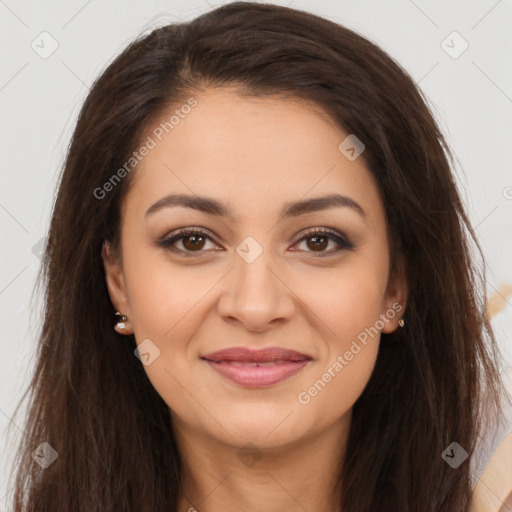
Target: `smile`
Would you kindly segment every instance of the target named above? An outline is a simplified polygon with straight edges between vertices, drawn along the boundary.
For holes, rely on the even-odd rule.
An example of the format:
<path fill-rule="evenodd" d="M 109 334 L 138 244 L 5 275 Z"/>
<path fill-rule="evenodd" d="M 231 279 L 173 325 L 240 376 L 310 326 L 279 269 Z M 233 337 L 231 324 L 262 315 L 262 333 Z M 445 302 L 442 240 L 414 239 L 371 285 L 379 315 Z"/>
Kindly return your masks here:
<path fill-rule="evenodd" d="M 242 346 L 223 349 L 200 357 L 213 369 L 213 370 L 224 378 L 244 387 L 263 387 L 279 383 L 295 375 L 312 360 L 311 356 L 297 351 L 279 347 L 269 347 L 256 350 Z"/>

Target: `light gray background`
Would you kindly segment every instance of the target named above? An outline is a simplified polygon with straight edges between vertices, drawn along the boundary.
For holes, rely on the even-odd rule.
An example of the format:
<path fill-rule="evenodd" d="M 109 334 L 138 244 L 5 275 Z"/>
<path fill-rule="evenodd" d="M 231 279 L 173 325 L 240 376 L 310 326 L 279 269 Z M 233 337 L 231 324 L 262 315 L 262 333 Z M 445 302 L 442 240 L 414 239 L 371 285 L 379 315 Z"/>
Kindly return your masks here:
<path fill-rule="evenodd" d="M 0 213 L 1 234 L 0 287 L 1 334 L 0 343 L 0 422 L 2 461 L 0 472 L 0 510 L 4 509 L 8 490 L 5 485 L 13 441 L 6 438 L 5 430 L 33 368 L 36 335 L 40 326 L 40 303 L 29 301 L 40 261 L 32 249 L 46 234 L 58 176 L 79 108 L 92 82 L 111 60 L 136 36 L 160 25 L 194 17 L 224 3 L 210 0 L 126 1 L 75 0 L 71 1 L 0 0 L 0 36 L 1 40 L 0 95 L 1 164 Z M 376 0 L 288 0 L 275 3 L 311 11 L 348 26 L 380 45 L 405 67 L 429 99 L 431 107 L 460 164 L 456 171 L 464 199 L 489 265 L 488 297 L 505 284 L 512 284 L 512 7 L 512 0 L 447 1 L 405 0 L 380 1 Z M 503 295 L 504 309 L 492 319 L 508 362 L 512 362 L 512 296 Z M 41 54 L 51 48 L 51 37 L 59 44 L 56 52 L 43 59 L 30 45 L 35 46 Z M 457 31 L 470 46 L 456 58 L 465 43 L 453 31 Z M 20 433 L 23 425 L 18 423 L 12 430 Z M 39 35 L 46 30 L 51 36 Z"/>

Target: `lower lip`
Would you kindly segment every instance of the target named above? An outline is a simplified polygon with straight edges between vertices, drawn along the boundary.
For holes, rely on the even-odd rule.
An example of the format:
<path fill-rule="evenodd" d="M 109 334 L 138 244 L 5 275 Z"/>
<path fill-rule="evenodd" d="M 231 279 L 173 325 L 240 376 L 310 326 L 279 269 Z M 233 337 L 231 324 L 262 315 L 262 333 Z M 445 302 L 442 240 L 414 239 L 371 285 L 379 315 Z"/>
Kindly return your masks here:
<path fill-rule="evenodd" d="M 296 361 L 298 362 L 286 361 L 280 364 L 276 364 L 269 366 L 235 366 L 227 362 L 216 362 L 205 360 L 209 365 L 213 369 L 222 376 L 240 385 L 248 387 L 260 387 L 272 385 L 281 382 L 290 377 L 298 373 L 310 360 Z"/>

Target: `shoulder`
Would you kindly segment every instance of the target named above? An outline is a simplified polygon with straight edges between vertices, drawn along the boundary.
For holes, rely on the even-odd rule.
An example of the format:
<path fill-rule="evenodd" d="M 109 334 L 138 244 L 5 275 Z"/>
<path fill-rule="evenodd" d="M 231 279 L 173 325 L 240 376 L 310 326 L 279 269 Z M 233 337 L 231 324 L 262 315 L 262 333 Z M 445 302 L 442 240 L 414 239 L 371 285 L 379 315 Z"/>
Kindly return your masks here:
<path fill-rule="evenodd" d="M 512 432 L 510 432 L 500 444 L 492 456 L 483 473 L 478 480 L 473 492 L 469 512 L 507 512 L 512 511 Z"/>
<path fill-rule="evenodd" d="M 469 512 L 507 512 L 512 511 L 512 404 L 508 397 L 504 397 L 503 416 L 501 421 L 495 423 L 493 428 L 487 429 L 475 448 L 470 464 L 470 469 L 473 487 L 473 491 Z M 512 376 L 510 371 L 508 377 Z"/>

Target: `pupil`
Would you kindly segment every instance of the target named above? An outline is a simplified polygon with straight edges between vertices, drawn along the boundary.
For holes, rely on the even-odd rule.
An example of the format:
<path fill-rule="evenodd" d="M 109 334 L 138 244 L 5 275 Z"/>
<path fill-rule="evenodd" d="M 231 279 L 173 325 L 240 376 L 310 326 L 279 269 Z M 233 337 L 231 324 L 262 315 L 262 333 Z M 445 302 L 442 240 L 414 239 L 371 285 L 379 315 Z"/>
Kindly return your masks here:
<path fill-rule="evenodd" d="M 199 235 L 190 235 L 184 238 L 184 246 L 188 249 L 195 249 L 199 248 L 200 249 L 203 247 L 204 243 L 204 237 L 203 237 Z M 190 243 L 191 240 L 195 240 L 195 242 Z M 201 245 L 201 240 L 203 243 L 203 245 Z M 199 244 L 198 245 L 198 240 L 200 240 Z"/>
<path fill-rule="evenodd" d="M 326 245 L 327 237 L 323 236 L 312 236 L 314 237 L 310 237 L 310 240 L 314 242 L 311 244 L 308 243 L 309 247 L 316 250 L 317 249 L 325 249 Z M 323 242 L 318 242 L 321 240 Z"/>

